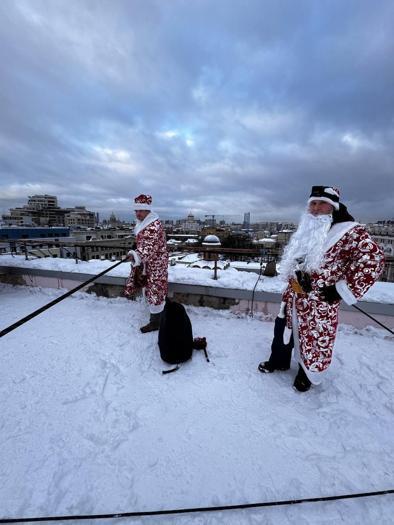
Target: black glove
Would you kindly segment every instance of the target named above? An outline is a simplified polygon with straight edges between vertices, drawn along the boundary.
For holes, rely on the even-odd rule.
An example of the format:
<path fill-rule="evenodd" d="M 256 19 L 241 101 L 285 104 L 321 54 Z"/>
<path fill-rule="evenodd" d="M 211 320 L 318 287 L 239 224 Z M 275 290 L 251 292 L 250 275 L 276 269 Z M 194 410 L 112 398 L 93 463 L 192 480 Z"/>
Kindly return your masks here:
<path fill-rule="evenodd" d="M 341 301 L 341 297 L 337 290 L 335 285 L 330 285 L 332 286 L 325 286 L 320 290 L 320 294 L 324 301 L 330 304 L 332 304 L 337 301 Z"/>

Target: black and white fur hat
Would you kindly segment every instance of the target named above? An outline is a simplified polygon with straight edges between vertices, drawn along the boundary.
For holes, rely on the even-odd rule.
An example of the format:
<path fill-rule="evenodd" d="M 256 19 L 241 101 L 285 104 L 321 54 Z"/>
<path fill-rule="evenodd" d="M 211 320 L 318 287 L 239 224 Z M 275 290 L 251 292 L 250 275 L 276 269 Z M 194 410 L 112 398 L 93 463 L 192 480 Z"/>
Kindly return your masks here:
<path fill-rule="evenodd" d="M 339 209 L 339 200 L 340 194 L 339 189 L 335 187 L 321 186 L 313 186 L 311 192 L 310 196 L 308 200 L 308 205 L 312 201 L 316 200 L 318 201 L 322 201 L 326 202 L 330 204 L 337 210 Z"/>

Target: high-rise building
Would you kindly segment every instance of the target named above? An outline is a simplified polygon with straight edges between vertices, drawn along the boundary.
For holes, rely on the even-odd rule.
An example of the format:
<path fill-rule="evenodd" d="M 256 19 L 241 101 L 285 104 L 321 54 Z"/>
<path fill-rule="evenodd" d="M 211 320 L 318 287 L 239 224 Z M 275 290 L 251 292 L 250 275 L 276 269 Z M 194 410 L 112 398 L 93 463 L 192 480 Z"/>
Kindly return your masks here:
<path fill-rule="evenodd" d="M 248 213 L 244 213 L 244 217 L 243 226 L 244 229 L 250 229 L 250 212 L 246 212 Z"/>

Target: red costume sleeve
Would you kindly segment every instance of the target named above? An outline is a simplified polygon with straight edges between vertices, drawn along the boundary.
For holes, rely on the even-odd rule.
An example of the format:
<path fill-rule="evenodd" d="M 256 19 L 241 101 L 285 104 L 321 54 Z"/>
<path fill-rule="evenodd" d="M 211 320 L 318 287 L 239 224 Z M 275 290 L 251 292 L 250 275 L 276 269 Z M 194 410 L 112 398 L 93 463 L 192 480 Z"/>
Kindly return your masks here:
<path fill-rule="evenodd" d="M 335 284 L 338 292 L 347 304 L 353 304 L 362 297 L 379 278 L 384 268 L 384 255 L 382 250 L 363 227 L 359 226 L 349 232 L 345 250 L 345 254 L 347 262 L 343 276 L 344 277 Z"/>

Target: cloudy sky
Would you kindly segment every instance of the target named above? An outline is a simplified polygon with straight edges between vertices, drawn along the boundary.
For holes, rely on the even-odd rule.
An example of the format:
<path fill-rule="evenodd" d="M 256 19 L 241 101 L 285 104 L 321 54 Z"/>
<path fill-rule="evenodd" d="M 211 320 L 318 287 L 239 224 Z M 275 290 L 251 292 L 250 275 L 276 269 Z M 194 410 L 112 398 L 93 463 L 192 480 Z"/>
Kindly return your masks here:
<path fill-rule="evenodd" d="M 163 215 L 181 216 L 187 212 L 229 214 L 251 211 L 253 217 L 296 220 L 313 184 L 337 185 L 350 210 L 360 221 L 394 217 L 394 1 L 386 0 L 150 0 L 0 0 L 0 212 L 24 203 L 28 195 L 46 193 L 57 195 L 62 206 L 84 205 L 104 216 L 112 211 L 124 217 L 131 209 L 131 197 L 142 192 L 152 193 L 156 207 Z"/>

